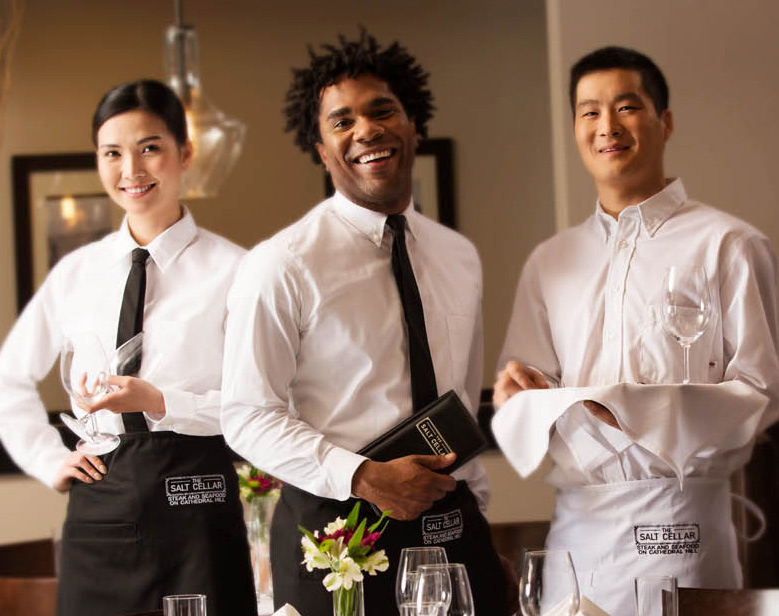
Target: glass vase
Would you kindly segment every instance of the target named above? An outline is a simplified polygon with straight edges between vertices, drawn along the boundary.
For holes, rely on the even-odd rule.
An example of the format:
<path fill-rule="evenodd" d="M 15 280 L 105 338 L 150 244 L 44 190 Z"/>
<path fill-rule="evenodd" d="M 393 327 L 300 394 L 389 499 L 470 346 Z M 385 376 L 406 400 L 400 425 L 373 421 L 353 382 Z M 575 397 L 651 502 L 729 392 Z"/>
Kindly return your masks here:
<path fill-rule="evenodd" d="M 273 514 L 278 498 L 278 493 L 270 495 L 256 496 L 247 504 L 247 518 L 246 523 L 250 547 L 255 587 L 258 603 L 265 602 L 272 604 L 273 591 L 269 549 L 270 541 L 270 528 Z"/>
<path fill-rule="evenodd" d="M 342 587 L 332 592 L 333 598 L 333 616 L 365 616 L 364 604 L 363 585 L 363 581 L 354 581 L 350 589 L 346 589 Z"/>

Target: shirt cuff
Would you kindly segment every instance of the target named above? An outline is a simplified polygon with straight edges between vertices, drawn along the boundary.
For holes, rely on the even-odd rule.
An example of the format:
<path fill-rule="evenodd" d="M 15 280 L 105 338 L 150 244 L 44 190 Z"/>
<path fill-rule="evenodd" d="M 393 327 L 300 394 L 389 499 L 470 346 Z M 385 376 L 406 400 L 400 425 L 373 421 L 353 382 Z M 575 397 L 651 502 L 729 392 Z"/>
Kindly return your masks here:
<path fill-rule="evenodd" d="M 146 417 L 151 424 L 160 429 L 170 428 L 176 424 L 180 424 L 182 420 L 191 419 L 195 413 L 196 402 L 195 395 L 186 391 L 170 389 L 160 389 L 163 397 L 165 410 L 162 414 L 145 412 Z"/>
<path fill-rule="evenodd" d="M 36 462 L 35 466 L 26 472 L 48 487 L 54 490 L 54 483 L 60 470 L 71 452 L 64 446 L 48 453 Z"/>
<path fill-rule="evenodd" d="M 339 447 L 333 447 L 324 460 L 323 464 L 329 477 L 330 490 L 336 500 L 344 501 L 352 497 L 352 483 L 353 477 L 357 469 L 362 463 L 368 459 L 364 456 Z"/>

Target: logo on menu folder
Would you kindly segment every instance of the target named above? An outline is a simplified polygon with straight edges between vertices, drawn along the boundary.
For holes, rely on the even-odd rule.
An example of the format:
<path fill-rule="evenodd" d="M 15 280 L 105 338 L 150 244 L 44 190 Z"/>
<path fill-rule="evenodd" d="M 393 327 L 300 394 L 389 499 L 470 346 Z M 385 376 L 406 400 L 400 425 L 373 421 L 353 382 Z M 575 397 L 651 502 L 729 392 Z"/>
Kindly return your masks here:
<path fill-rule="evenodd" d="M 420 420 L 416 425 L 417 428 L 435 455 L 444 455 L 452 452 L 452 449 L 436 426 L 430 417 Z"/>
<path fill-rule="evenodd" d="M 210 504 L 226 502 L 226 484 L 224 475 L 218 474 L 211 475 L 169 477 L 165 479 L 166 493 L 170 506 Z"/>

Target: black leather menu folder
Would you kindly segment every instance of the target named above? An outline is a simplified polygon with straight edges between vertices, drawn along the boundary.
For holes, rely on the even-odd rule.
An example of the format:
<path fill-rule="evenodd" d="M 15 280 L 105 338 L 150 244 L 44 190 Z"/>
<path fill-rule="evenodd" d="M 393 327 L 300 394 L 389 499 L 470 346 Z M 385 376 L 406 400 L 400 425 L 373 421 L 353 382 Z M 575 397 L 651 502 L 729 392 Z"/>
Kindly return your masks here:
<path fill-rule="evenodd" d="M 469 412 L 455 392 L 451 390 L 430 404 L 395 426 L 357 452 L 373 460 L 382 462 L 409 455 L 428 454 L 442 455 L 452 452 L 458 454 L 455 462 L 442 471 L 446 473 L 452 472 L 470 460 L 486 448 L 487 441 L 473 416 Z"/>

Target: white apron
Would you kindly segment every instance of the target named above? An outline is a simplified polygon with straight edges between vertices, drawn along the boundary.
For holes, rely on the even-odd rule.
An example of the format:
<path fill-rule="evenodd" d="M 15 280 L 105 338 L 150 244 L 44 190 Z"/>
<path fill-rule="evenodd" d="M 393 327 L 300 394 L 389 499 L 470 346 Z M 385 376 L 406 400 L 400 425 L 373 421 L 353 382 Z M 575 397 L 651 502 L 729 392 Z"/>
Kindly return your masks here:
<path fill-rule="evenodd" d="M 549 549 L 569 549 L 573 560 L 581 593 L 591 599 L 612 616 L 635 616 L 633 579 L 643 575 L 674 575 L 681 587 L 698 587 L 734 588 L 742 586 L 742 575 L 738 560 L 736 537 L 732 521 L 730 487 L 726 479 L 685 478 L 683 491 L 675 478 L 630 481 L 558 490 L 555 513 L 547 543 Z"/>

